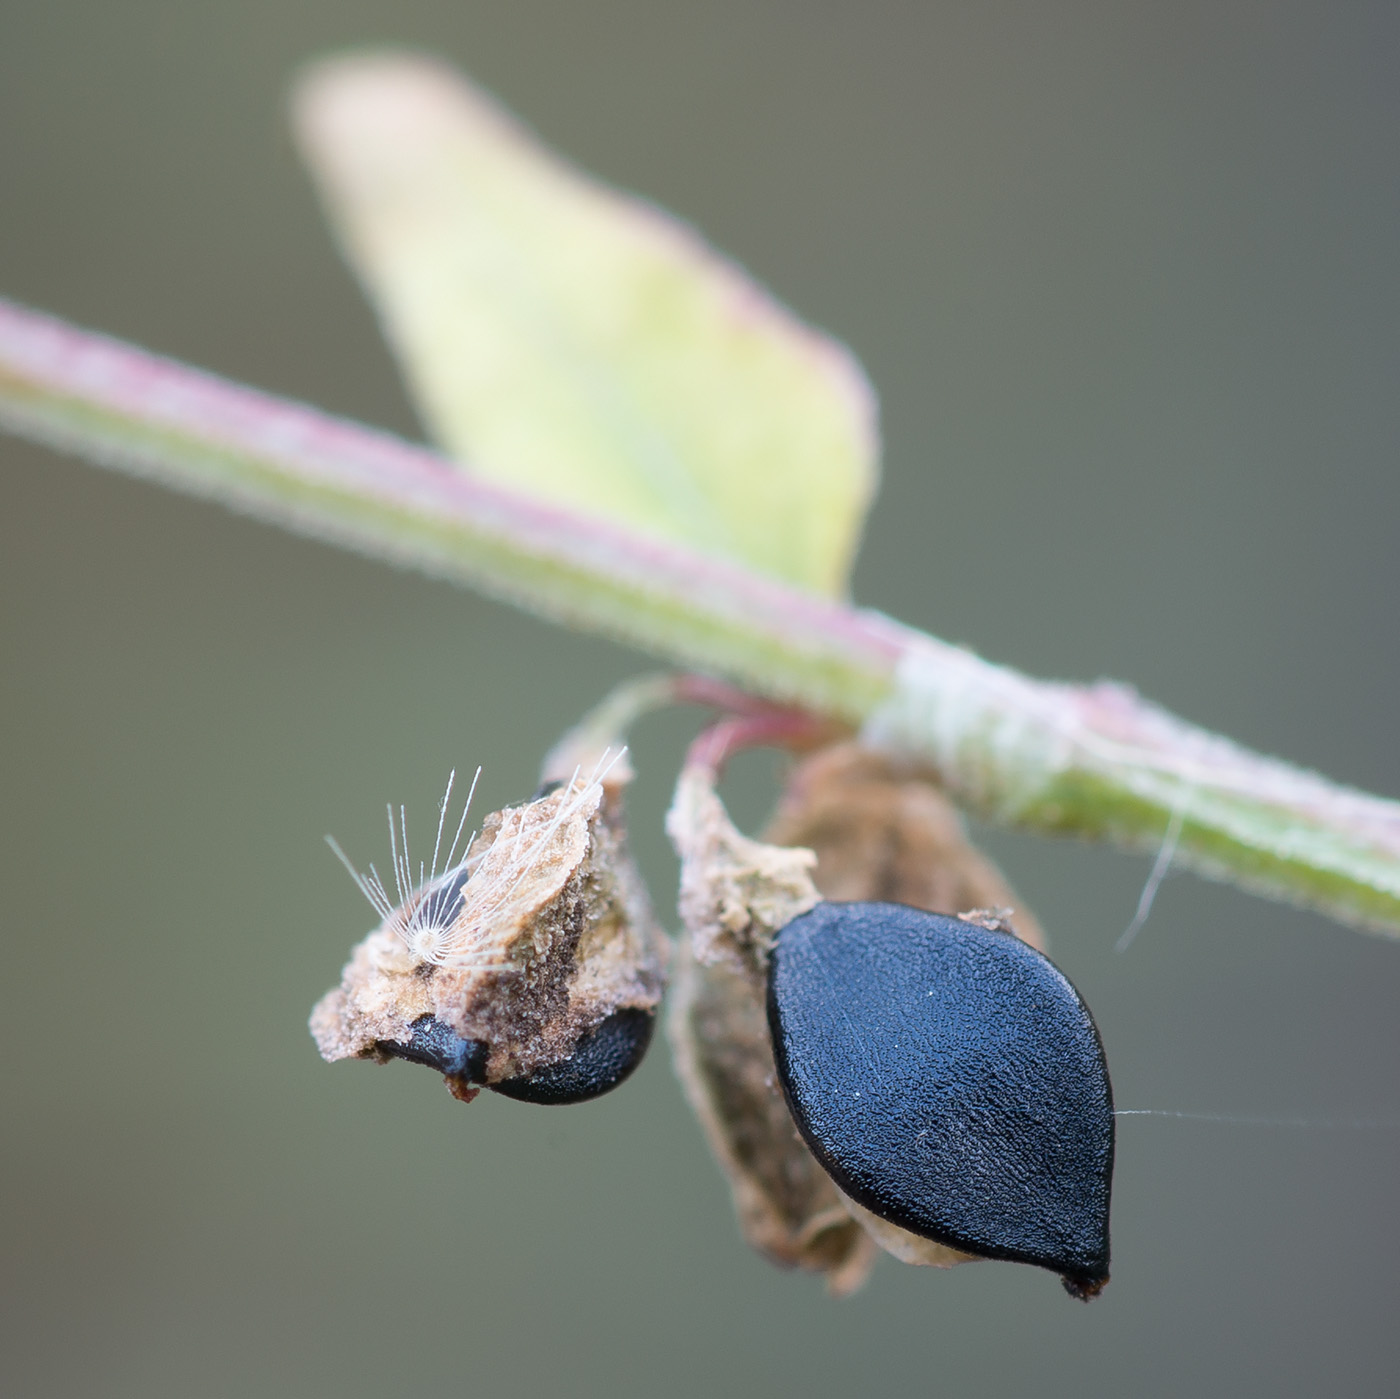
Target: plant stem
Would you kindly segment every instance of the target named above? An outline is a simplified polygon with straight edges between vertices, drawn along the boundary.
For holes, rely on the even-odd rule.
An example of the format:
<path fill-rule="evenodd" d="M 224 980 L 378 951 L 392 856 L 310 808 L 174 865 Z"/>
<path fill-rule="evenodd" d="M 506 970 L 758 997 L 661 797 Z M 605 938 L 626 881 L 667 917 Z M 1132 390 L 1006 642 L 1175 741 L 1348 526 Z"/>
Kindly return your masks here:
<path fill-rule="evenodd" d="M 868 743 L 928 768 L 964 806 L 1002 823 L 1156 849 L 1175 812 L 1181 811 L 1178 862 L 1278 898 L 1317 907 L 1346 922 L 1400 932 L 1400 806 L 1329 782 L 1191 727 L 1113 684 L 1084 687 L 1037 682 L 873 613 L 841 606 L 757 576 L 741 568 L 486 484 L 424 447 L 237 385 L 0 300 L 0 423 L 25 436 L 223 503 L 286 527 L 471 586 L 570 627 L 609 636 L 683 667 L 721 676 L 743 691 L 859 729 Z"/>

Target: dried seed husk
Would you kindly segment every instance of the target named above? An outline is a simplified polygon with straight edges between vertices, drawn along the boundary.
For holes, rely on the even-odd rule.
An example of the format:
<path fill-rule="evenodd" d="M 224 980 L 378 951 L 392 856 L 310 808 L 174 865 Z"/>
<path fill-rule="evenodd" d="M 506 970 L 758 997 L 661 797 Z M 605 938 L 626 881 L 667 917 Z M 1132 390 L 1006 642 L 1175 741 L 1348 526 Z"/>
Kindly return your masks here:
<path fill-rule="evenodd" d="M 666 944 L 627 851 L 620 784 L 576 779 L 538 799 L 490 814 L 467 854 L 468 878 L 458 912 L 429 957 L 409 945 L 404 929 L 420 890 L 356 948 L 338 986 L 314 1008 L 310 1028 L 325 1059 L 390 1057 L 384 1046 L 409 1042 L 415 1022 L 429 1015 L 460 1037 L 489 1047 L 480 1081 L 489 1085 L 531 1074 L 568 1059 L 580 1041 L 617 1010 L 656 1010 L 664 985 Z M 468 1085 L 448 1083 L 468 1099 Z"/>
<path fill-rule="evenodd" d="M 1006 929 L 1041 951 L 1046 950 L 1043 930 L 993 863 L 969 841 L 959 812 L 937 787 L 856 743 L 845 742 L 822 749 L 796 766 L 787 782 L 777 810 L 763 838 L 774 845 L 806 847 L 816 853 L 813 881 L 824 898 L 842 902 L 875 901 L 902 903 L 931 912 L 965 916 L 970 912 L 998 914 Z"/>
<path fill-rule="evenodd" d="M 686 932 L 680 947 L 668 1026 L 678 1078 L 730 1185 L 744 1238 L 773 1262 L 824 1274 L 833 1294 L 850 1292 L 866 1280 L 876 1249 L 848 1211 L 842 1195 L 801 1140 L 778 1086 L 766 1010 L 767 955 L 777 929 L 821 900 L 810 876 L 814 860 L 810 851 L 785 849 L 748 839 L 732 825 L 705 769 L 692 766 L 682 772 L 666 825 L 681 858 L 680 909 Z"/>
<path fill-rule="evenodd" d="M 748 1243 L 778 1265 L 823 1273 L 833 1294 L 842 1295 L 862 1285 L 874 1260 L 875 1248 L 850 1213 L 842 1195 L 802 1141 L 777 1084 L 762 984 L 750 973 L 723 963 L 706 965 L 695 960 L 688 938 L 681 943 L 667 1024 L 677 1073 L 713 1152 L 729 1182 L 742 1232 Z"/>
<path fill-rule="evenodd" d="M 746 837 L 735 828 L 714 788 L 713 773 L 693 763 L 682 770 L 666 820 L 667 831 L 681 859 L 679 911 L 696 959 L 704 965 L 726 965 L 735 971 L 746 970 L 763 980 L 774 935 L 794 917 L 816 905 L 821 896 L 811 876 L 817 859 L 811 850 L 783 848 Z"/>

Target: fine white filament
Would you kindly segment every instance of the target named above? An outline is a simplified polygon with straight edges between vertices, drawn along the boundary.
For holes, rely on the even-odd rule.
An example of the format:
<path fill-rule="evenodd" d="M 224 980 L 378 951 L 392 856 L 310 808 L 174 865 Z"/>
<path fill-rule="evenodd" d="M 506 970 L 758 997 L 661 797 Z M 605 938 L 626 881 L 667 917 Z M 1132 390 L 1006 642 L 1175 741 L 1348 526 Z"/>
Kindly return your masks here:
<path fill-rule="evenodd" d="M 469 885 L 466 878 L 483 857 L 470 855 L 476 830 L 463 841 L 469 810 L 482 771 L 478 766 L 445 858 L 442 849 L 456 773 L 450 775 L 440 806 L 431 864 L 420 861 L 415 869 L 410 855 L 405 806 L 387 806 L 393 889 L 392 894 L 372 863 L 364 874 L 357 870 L 331 835 L 325 839 L 382 921 L 397 935 L 415 964 L 506 970 L 505 966 L 483 956 L 480 946 L 481 931 L 506 904 L 566 823 L 594 803 L 609 772 L 626 752 L 606 750 L 586 779 L 577 767 L 564 788 L 552 820 L 531 830 L 519 817 L 487 853 L 497 856 L 487 885 Z M 464 907 L 470 889 L 471 917 L 466 917 Z M 499 849 L 503 840 L 510 843 L 504 851 Z"/>

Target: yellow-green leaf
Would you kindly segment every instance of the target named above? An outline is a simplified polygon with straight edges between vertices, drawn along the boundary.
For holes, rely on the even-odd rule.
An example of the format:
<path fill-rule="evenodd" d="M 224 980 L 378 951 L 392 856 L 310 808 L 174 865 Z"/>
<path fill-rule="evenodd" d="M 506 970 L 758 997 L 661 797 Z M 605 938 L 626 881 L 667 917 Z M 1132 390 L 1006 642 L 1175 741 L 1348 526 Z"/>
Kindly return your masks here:
<path fill-rule="evenodd" d="M 298 136 L 351 261 L 368 290 L 431 433 L 473 473 L 670 541 L 677 541 L 822 593 L 842 594 L 876 473 L 875 399 L 859 367 L 845 348 L 809 328 L 686 227 L 652 206 L 599 185 L 546 150 L 464 79 L 436 60 L 405 54 L 364 54 L 325 61 L 302 76 L 295 103 Z"/>

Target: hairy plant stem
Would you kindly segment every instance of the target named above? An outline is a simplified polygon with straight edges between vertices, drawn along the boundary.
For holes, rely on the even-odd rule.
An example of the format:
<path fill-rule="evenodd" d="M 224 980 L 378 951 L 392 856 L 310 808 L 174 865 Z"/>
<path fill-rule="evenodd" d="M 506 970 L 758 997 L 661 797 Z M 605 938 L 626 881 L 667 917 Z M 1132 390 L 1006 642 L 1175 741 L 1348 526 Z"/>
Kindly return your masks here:
<path fill-rule="evenodd" d="M 859 730 L 867 743 L 930 770 L 965 807 L 1000 823 L 1154 849 L 1179 812 L 1178 862 L 1271 896 L 1318 908 L 1347 923 L 1400 932 L 1400 805 L 1336 785 L 1187 725 L 1118 685 L 1076 686 L 1038 682 L 875 614 L 806 594 L 719 559 L 676 548 L 482 482 L 424 447 L 232 383 L 0 300 L 0 422 L 15 432 L 114 468 L 208 497 L 276 524 L 473 587 L 570 627 L 612 637 L 686 669 L 717 675 L 748 694 Z"/>

